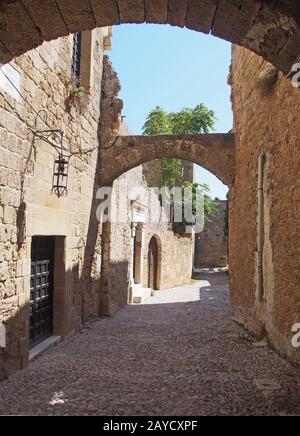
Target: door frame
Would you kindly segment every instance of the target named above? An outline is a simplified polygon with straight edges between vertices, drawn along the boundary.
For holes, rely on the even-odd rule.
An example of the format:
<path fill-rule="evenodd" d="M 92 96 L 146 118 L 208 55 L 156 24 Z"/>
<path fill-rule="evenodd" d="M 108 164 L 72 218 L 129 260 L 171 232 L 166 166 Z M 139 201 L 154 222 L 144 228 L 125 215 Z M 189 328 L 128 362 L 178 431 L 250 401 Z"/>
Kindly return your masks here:
<path fill-rule="evenodd" d="M 33 299 L 30 298 L 29 306 L 32 311 L 29 316 L 29 349 L 33 348 L 53 335 L 54 292 L 55 248 L 55 237 L 49 236 L 38 236 L 32 238 L 31 249 L 31 279 L 30 294 L 33 289 Z M 43 325 L 45 322 L 44 308 L 45 302 L 47 306 L 47 329 L 39 334 L 38 335 L 36 329 L 39 323 L 37 320 L 44 316 Z M 40 288 L 47 292 L 46 296 L 39 295 L 38 301 L 36 299 Z M 33 325 L 32 338 L 30 332 L 30 319 L 33 318 Z M 38 310 L 38 317 L 36 319 L 36 311 Z M 43 284 L 47 283 L 46 288 Z"/>
<path fill-rule="evenodd" d="M 151 244 L 155 241 L 156 246 L 157 250 L 157 261 L 154 288 L 153 290 L 160 290 L 161 286 L 161 276 L 162 256 L 162 246 L 161 241 L 158 235 L 153 235 L 150 239 L 148 245 L 148 255 L 147 253 L 148 260 L 147 265 L 148 263 L 148 286 L 150 289 L 150 250 Z"/>
<path fill-rule="evenodd" d="M 52 335 L 60 337 L 63 339 L 67 336 L 68 332 L 67 325 L 67 285 L 66 262 L 66 236 L 61 236 L 42 234 L 37 234 L 27 238 L 27 242 L 30 264 L 31 266 L 31 253 L 32 239 L 36 237 L 54 237 L 54 248 L 53 271 L 53 310 Z M 29 305 L 30 285 L 30 274 L 26 283 L 28 297 L 27 301 Z M 27 336 L 29 342 L 29 313 L 28 316 Z"/>

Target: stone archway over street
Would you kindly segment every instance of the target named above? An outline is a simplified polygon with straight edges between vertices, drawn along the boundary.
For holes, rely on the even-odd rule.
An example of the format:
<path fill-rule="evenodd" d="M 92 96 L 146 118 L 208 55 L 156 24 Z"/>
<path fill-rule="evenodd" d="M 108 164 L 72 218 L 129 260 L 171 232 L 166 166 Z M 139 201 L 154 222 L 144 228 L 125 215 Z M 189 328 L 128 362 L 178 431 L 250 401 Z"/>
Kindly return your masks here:
<path fill-rule="evenodd" d="M 102 186 L 109 185 L 118 177 L 129 170 L 143 163 L 157 159 L 167 157 L 190 161 L 203 167 L 219 178 L 223 183 L 229 185 L 233 182 L 235 173 L 235 149 L 234 144 L 235 138 L 234 134 L 229 133 L 227 134 L 207 134 L 175 136 L 125 136 L 117 137 L 111 146 L 104 144 L 100 149 L 101 156 L 99 174 L 99 181 Z"/>
<path fill-rule="evenodd" d="M 112 0 L 3 0 L 0 7 L 0 62 L 5 63 L 29 50 L 39 46 L 44 40 L 52 40 L 79 31 L 125 23 L 148 23 L 169 24 L 211 34 L 247 48 L 262 56 L 285 73 L 289 72 L 299 53 L 300 29 L 300 5 L 298 0 L 283 1 L 247 0 Z"/>

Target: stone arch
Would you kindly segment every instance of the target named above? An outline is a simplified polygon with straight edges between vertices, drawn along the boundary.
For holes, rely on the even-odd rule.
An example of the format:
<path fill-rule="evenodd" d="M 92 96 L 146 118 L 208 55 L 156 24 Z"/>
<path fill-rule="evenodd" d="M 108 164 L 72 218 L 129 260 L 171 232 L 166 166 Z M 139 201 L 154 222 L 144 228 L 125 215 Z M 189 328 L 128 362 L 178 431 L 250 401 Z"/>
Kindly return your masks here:
<path fill-rule="evenodd" d="M 167 24 L 187 28 L 216 36 L 247 48 L 262 56 L 285 73 L 289 72 L 299 54 L 300 30 L 300 5 L 298 0 L 283 1 L 279 0 L 268 1 L 262 0 L 129 0 L 2 0 L 0 7 L 0 63 L 6 63 L 18 56 L 40 45 L 44 41 L 52 40 L 75 32 L 125 23 L 148 23 Z"/>
<path fill-rule="evenodd" d="M 151 244 L 155 244 L 156 245 L 157 253 L 157 264 L 155 273 L 156 275 L 155 281 L 155 285 L 152 290 L 159 290 L 161 286 L 161 282 L 162 262 L 162 243 L 160 238 L 159 235 L 155 234 L 150 238 L 148 245 L 148 254 L 147 265 L 148 269 L 147 273 L 148 277 L 148 284 L 149 288 L 151 287 L 150 276 L 151 273 L 150 268 L 150 257 Z"/>
<path fill-rule="evenodd" d="M 167 157 L 190 161 L 203 167 L 220 179 L 223 183 L 230 186 L 234 180 L 235 174 L 235 135 L 230 133 L 228 134 L 214 134 L 171 136 L 166 135 L 162 136 L 123 136 L 116 139 L 112 146 L 107 146 L 100 149 L 101 158 L 100 160 L 99 181 L 102 186 L 110 186 L 114 180 L 131 169 L 144 163 L 157 159 Z"/>

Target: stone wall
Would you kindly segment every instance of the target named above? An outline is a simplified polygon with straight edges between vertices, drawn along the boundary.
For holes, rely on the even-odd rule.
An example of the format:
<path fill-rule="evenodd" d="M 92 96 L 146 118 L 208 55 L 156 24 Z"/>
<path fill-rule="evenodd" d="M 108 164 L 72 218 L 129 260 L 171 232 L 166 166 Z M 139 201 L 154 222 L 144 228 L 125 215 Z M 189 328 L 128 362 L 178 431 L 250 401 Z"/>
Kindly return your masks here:
<path fill-rule="evenodd" d="M 193 235 L 184 237 L 176 234 L 173 230 L 171 224 L 167 222 L 167 217 L 165 211 L 161 209 L 159 201 L 155 201 L 148 205 L 148 209 L 152 211 L 153 215 L 157 217 L 156 222 L 150 223 L 146 226 L 144 258 L 144 274 L 143 281 L 144 287 L 148 287 L 148 247 L 151 239 L 155 234 L 161 248 L 160 258 L 161 264 L 159 283 L 161 289 L 166 289 L 189 283 L 191 279 L 193 252 Z M 162 187 L 162 169 L 160 160 L 153 160 L 143 165 L 143 172 L 146 182 L 149 187 Z M 194 180 L 194 163 L 183 160 L 183 180 L 193 182 Z"/>
<path fill-rule="evenodd" d="M 227 201 L 216 200 L 217 211 L 215 215 L 209 219 L 209 221 L 205 223 L 203 231 L 195 236 L 195 244 L 194 267 L 197 268 L 202 268 L 227 267 L 227 255 L 228 251 L 226 238 L 225 235 L 225 220 L 227 208 Z"/>
<path fill-rule="evenodd" d="M 172 226 L 167 224 L 159 223 L 153 223 L 146 226 L 145 239 L 145 249 L 143 254 L 144 264 L 143 286 L 148 288 L 148 249 L 151 238 L 155 235 L 159 243 L 159 259 L 161 262 L 161 266 L 159 269 L 159 290 L 167 289 L 191 283 L 193 250 L 193 237 L 182 237 L 175 234 L 172 230 Z"/>
<path fill-rule="evenodd" d="M 70 94 L 73 41 L 72 36 L 48 43 L 16 59 L 11 65 L 19 72 L 21 80 L 20 90 L 28 103 L 17 96 L 12 97 L 1 88 L 0 93 L 0 150 L 1 154 L 0 171 L 0 323 L 4 323 L 6 331 L 6 349 L 0 348 L 0 378 L 28 364 L 28 304 L 30 296 L 31 237 L 51 235 L 56 237 L 56 251 L 60 258 L 54 289 L 54 333 L 63 338 L 78 330 L 82 324 L 97 318 L 99 308 L 101 253 L 101 230 L 96 219 L 94 198 L 97 187 L 98 145 L 103 47 L 103 38 L 107 35 L 106 30 L 95 30 L 92 34 L 84 32 L 83 39 L 90 40 L 90 46 L 84 47 L 91 55 L 90 88 L 87 106 L 80 110 L 72 105 L 67 111 L 66 100 Z M 65 146 L 75 153 L 70 160 L 68 195 L 61 198 L 51 195 L 54 161 L 58 154 L 49 144 L 33 136 L 33 129 L 44 130 L 48 128 L 61 129 L 65 132 Z M 47 124 L 41 118 L 36 122 L 36 113 L 44 109 L 48 115 Z M 94 148 L 92 152 L 86 153 L 79 151 Z"/>
<path fill-rule="evenodd" d="M 142 167 L 138 167 L 126 173 L 114 181 L 113 186 L 113 193 L 111 200 L 112 213 L 116 212 L 124 212 L 123 217 L 108 224 L 104 225 L 109 227 L 106 243 L 104 264 L 105 262 L 105 269 L 102 280 L 100 313 L 107 316 L 111 316 L 128 302 L 128 293 L 130 282 L 131 271 L 133 268 L 133 264 L 131 244 L 131 224 L 132 224 L 129 207 L 128 193 L 131 187 L 137 187 L 141 186 L 143 182 L 142 175 Z"/>
<path fill-rule="evenodd" d="M 220 2 L 216 0 L 149 0 L 145 1 L 119 0 L 92 0 L 88 1 L 78 0 L 65 0 L 41 2 L 37 0 L 3 0 L 0 7 L 0 62 L 5 63 L 39 45 L 45 40 L 49 41 L 78 31 L 127 23 L 142 23 L 169 24 L 213 35 L 246 47 L 263 56 L 287 74 L 299 55 L 298 43 L 299 31 L 299 0 L 253 1 L 243 1 L 229 0 Z"/>
<path fill-rule="evenodd" d="M 158 159 L 147 162 L 143 166 L 143 173 L 148 186 L 153 187 L 160 187 L 162 184 L 162 172 L 161 161 Z M 183 181 L 187 181 L 194 182 L 194 170 L 195 164 L 187 161 L 183 161 Z"/>
<path fill-rule="evenodd" d="M 143 167 L 139 166 L 116 179 L 113 185 L 113 195 L 111 201 L 113 211 L 123 212 L 126 208 L 124 220 L 109 224 L 109 240 L 107 244 L 107 252 L 104 256 L 107 260 L 107 266 L 102 280 L 101 299 L 101 315 L 112 315 L 131 299 L 128 293 L 133 273 L 133 265 L 134 261 L 132 239 L 132 227 L 133 223 L 131 209 L 131 201 L 137 201 L 144 207 L 143 235 L 141 243 L 141 261 L 142 265 L 141 278 L 141 284 L 144 288 L 148 288 L 148 249 L 151 238 L 155 236 L 159 242 L 160 251 L 159 262 L 159 289 L 162 290 L 189 283 L 191 279 L 192 265 L 193 237 L 178 237 L 172 230 L 172 225 L 168 222 L 166 213 L 161 207 L 158 197 L 145 182 L 143 175 Z"/>
<path fill-rule="evenodd" d="M 146 182 L 149 187 L 160 187 L 162 184 L 162 173 L 161 160 L 157 159 L 145 163 L 143 166 L 143 174 Z"/>
<path fill-rule="evenodd" d="M 159 203 L 151 205 L 152 210 L 157 208 L 156 216 L 159 218 L 153 223 L 149 223 L 146 229 L 145 242 L 146 240 L 144 255 L 144 272 L 143 283 L 146 288 L 148 285 L 148 247 L 151 239 L 155 234 L 161 248 L 160 258 L 161 264 L 161 268 L 159 272 L 159 286 L 161 290 L 170 288 L 189 283 L 191 279 L 193 252 L 193 236 L 189 237 L 183 237 L 176 234 L 173 230 L 171 224 L 167 222 L 165 211 L 161 209 L 161 215 L 158 215 Z M 162 186 L 162 169 L 160 160 L 153 160 L 143 165 L 143 174 L 149 187 L 158 187 Z M 183 161 L 183 168 L 184 180 L 194 181 L 194 164 L 187 161 Z"/>
<path fill-rule="evenodd" d="M 299 151 L 300 129 L 299 119 L 300 103 L 300 91 L 293 88 L 290 82 L 280 73 L 277 81 L 272 79 L 268 73 L 270 66 L 263 59 L 244 49 L 234 46 L 231 82 L 232 86 L 232 100 L 235 117 L 236 147 L 236 179 L 230 193 L 230 248 L 231 296 L 236 319 L 258 336 L 267 335 L 270 344 L 283 355 L 296 362 L 300 362 L 300 352 L 292 347 L 292 326 L 300 321 L 299 288 L 300 240 L 300 189 L 299 185 L 300 163 Z M 258 229 L 258 159 L 264 154 L 263 183 L 263 233 L 264 238 L 262 271 L 264 292 L 263 302 L 259 300 Z"/>
<path fill-rule="evenodd" d="M 116 211 L 118 217 L 120 212 L 125 212 L 121 221 L 113 222 L 104 225 L 108 233 L 104 236 L 105 244 L 104 263 L 106 268 L 103 272 L 100 309 L 102 315 L 112 315 L 131 299 L 128 293 L 133 273 L 133 265 L 134 261 L 132 239 L 132 227 L 133 223 L 131 211 L 131 201 L 137 201 L 144 207 L 143 235 L 141 247 L 142 270 L 141 284 L 144 288 L 148 288 L 148 249 L 151 238 L 155 236 L 159 242 L 160 251 L 159 260 L 159 289 L 162 290 L 190 283 L 192 271 L 193 237 L 178 237 L 172 230 L 172 226 L 167 220 L 167 216 L 161 206 L 157 196 L 145 182 L 143 175 L 143 167 L 139 166 L 116 179 L 113 185 L 113 193 L 111 201 L 112 207 L 112 213 Z"/>
<path fill-rule="evenodd" d="M 192 239 L 188 237 L 182 238 L 175 235 L 165 213 L 161 207 L 158 197 L 150 187 L 160 185 L 161 168 L 157 161 L 153 161 L 146 164 L 146 168 L 140 165 L 126 172 L 112 182 L 113 191 L 110 200 L 112 218 L 111 222 L 103 224 L 103 255 L 100 306 L 101 315 L 109 316 L 113 314 L 127 303 L 131 302 L 130 289 L 133 285 L 134 254 L 133 243 L 134 226 L 143 226 L 141 246 L 141 286 L 148 288 L 148 249 L 151 238 L 156 235 L 160 247 L 159 272 L 159 289 L 164 289 L 188 283 L 190 282 L 192 270 Z M 121 117 L 122 103 L 117 96 L 120 90 L 119 79 L 109 59 L 105 56 L 103 74 L 100 129 L 101 146 L 104 150 L 100 154 L 103 171 L 103 179 L 108 179 L 111 174 L 110 167 L 112 163 L 105 154 L 105 148 L 112 149 L 117 137 L 125 137 L 131 133 L 125 123 L 120 123 Z M 137 202 L 143 209 L 142 223 L 133 219 L 132 202 Z M 151 168 L 155 168 L 150 181 L 145 175 Z M 128 151 L 122 157 L 126 156 L 129 162 Z"/>

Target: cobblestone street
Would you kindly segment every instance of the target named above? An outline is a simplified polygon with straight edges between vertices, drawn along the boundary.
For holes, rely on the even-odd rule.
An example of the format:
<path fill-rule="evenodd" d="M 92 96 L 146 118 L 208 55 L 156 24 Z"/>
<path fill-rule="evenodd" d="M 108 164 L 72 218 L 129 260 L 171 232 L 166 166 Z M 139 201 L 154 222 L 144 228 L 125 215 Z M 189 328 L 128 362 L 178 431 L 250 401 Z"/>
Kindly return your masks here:
<path fill-rule="evenodd" d="M 206 273 L 202 280 L 184 288 L 162 292 L 141 306 L 127 306 L 113 318 L 100 320 L 67 341 L 48 351 L 31 363 L 28 368 L 15 374 L 0 384 L 0 414 L 45 415 L 252 415 L 287 415 L 300 414 L 300 371 L 283 360 L 267 347 L 260 344 L 230 319 L 231 313 L 228 294 L 227 274 L 222 273 Z"/>

